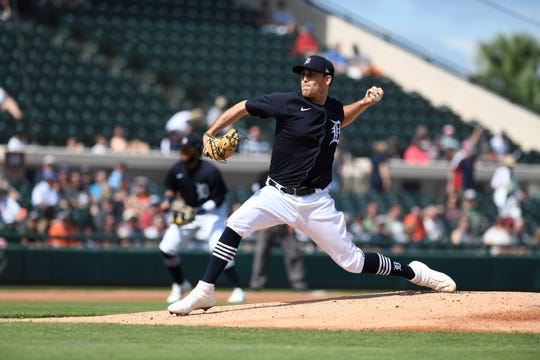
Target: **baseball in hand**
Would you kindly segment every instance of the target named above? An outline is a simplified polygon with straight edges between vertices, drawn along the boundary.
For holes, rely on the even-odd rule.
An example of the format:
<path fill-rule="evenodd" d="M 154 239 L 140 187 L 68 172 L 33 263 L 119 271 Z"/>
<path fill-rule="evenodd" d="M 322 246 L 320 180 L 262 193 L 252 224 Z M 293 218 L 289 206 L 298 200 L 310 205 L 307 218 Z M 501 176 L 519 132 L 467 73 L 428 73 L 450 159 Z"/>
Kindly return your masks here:
<path fill-rule="evenodd" d="M 379 99 L 383 96 L 382 95 L 380 91 L 375 91 L 377 92 L 374 92 L 370 94 L 370 98 L 376 101 L 381 100 Z"/>

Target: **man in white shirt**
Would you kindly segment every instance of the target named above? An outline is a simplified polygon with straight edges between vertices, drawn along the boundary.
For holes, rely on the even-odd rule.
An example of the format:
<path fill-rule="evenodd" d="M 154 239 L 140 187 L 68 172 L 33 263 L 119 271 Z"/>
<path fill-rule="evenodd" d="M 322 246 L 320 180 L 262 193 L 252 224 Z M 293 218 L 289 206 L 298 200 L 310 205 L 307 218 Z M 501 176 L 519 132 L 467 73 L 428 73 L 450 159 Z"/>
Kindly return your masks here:
<path fill-rule="evenodd" d="M 501 218 L 509 217 L 515 220 L 521 219 L 521 213 L 520 200 L 523 196 L 516 176 L 514 171 L 515 161 L 514 157 L 511 155 L 507 155 L 502 158 L 501 164 L 495 171 L 491 179 L 490 184 L 494 191 L 493 196 L 493 202 L 497 207 Z"/>
<path fill-rule="evenodd" d="M 19 204 L 16 200 L 11 197 L 6 189 L 0 188 L 0 224 L 10 225 L 14 223 L 18 218 L 21 208 Z"/>
<path fill-rule="evenodd" d="M 186 110 L 180 111 L 174 114 L 166 123 L 165 128 L 168 133 L 175 131 L 182 135 L 191 133 L 195 124 L 201 120 L 203 116 L 202 110 L 198 109 L 194 109 L 192 110 Z"/>
<path fill-rule="evenodd" d="M 19 132 L 18 132 L 9 139 L 7 144 L 6 146 L 8 151 L 11 152 L 24 152 L 26 151 L 27 143 L 27 134 L 21 131 Z"/>

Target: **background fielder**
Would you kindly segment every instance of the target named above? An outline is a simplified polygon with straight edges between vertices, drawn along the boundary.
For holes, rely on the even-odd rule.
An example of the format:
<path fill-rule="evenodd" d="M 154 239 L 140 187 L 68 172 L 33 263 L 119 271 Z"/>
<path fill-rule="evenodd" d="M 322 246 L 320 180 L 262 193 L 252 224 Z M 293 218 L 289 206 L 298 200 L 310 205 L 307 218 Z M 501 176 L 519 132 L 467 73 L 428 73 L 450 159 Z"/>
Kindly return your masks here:
<path fill-rule="evenodd" d="M 334 69 L 330 61 L 322 57 L 314 55 L 307 58 L 303 64 L 293 68 L 294 73 L 300 74 L 301 91 L 292 93 L 273 93 L 257 98 L 241 101 L 223 113 L 209 129 L 204 138 L 205 143 L 212 143 L 211 138 L 221 130 L 248 114 L 262 118 L 274 118 L 276 122 L 275 138 L 268 177 L 265 186 L 248 199 L 244 204 L 229 217 L 226 228 L 214 250 L 203 278 L 187 297 L 167 307 L 172 314 L 185 315 L 196 309 L 207 309 L 215 305 L 214 283 L 228 262 L 234 258 L 242 238 L 257 230 L 285 223 L 306 234 L 341 267 L 349 272 L 401 276 L 416 284 L 444 292 L 453 292 L 456 288 L 454 281 L 447 275 L 433 270 L 423 263 L 415 261 L 405 265 L 376 252 L 365 253 L 354 244 L 346 228 L 344 214 L 337 210 L 329 192 L 334 154 L 339 141 L 341 129 L 349 125 L 363 112 L 382 98 L 383 90 L 374 86 L 368 89 L 362 99 L 345 106 L 339 101 L 328 96 L 330 87 L 334 78 Z"/>
<path fill-rule="evenodd" d="M 191 285 L 184 277 L 179 251 L 194 239 L 208 241 L 208 250 L 212 251 L 225 227 L 227 208 L 225 199 L 227 192 L 227 187 L 219 170 L 212 164 L 200 159 L 202 147 L 202 142 L 198 134 L 189 134 L 181 138 L 180 160 L 171 167 L 165 178 L 165 197 L 161 206 L 164 211 L 169 211 L 174 200 L 180 197 L 185 204 L 195 209 L 196 215 L 192 222 L 180 226 L 175 223 L 174 216 L 181 216 L 182 214 L 170 212 L 169 217 L 170 224 L 159 245 L 165 265 L 173 279 L 171 293 L 167 299 L 170 303 L 180 300 L 185 293 L 191 289 Z M 228 301 L 232 303 L 245 302 L 245 296 L 240 284 L 233 259 L 225 266 L 225 273 L 234 289 Z"/>

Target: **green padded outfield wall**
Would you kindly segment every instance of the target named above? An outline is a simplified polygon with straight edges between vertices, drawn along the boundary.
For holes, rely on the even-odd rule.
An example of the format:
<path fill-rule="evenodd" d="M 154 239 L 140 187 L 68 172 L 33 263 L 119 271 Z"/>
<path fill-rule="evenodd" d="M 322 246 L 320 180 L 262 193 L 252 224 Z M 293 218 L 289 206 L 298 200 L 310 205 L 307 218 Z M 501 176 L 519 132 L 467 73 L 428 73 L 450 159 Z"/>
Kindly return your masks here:
<path fill-rule="evenodd" d="M 28 249 L 14 246 L 4 250 L 9 263 L 0 277 L 0 284 L 25 285 L 81 285 L 104 286 L 167 286 L 170 282 L 169 275 L 163 266 L 160 254 L 157 250 L 140 249 L 136 250 Z M 393 257 L 405 264 L 416 258 L 435 268 L 450 274 L 455 280 L 460 290 L 525 291 L 540 291 L 540 255 L 518 256 L 502 256 L 476 255 L 460 252 L 419 252 L 405 253 Z M 403 279 L 392 277 L 384 277 L 367 274 L 359 275 L 348 273 L 336 265 L 325 253 L 305 254 L 306 271 L 306 279 L 311 289 L 418 289 Z M 190 281 L 195 282 L 203 275 L 210 254 L 200 251 L 192 251 L 182 254 L 185 274 Z M 280 250 L 276 249 L 272 254 L 269 266 L 269 279 L 267 287 L 278 288 L 287 288 L 288 284 Z M 251 272 L 252 254 L 239 252 L 236 259 L 242 283 L 247 289 Z M 218 285 L 225 287 L 229 286 L 224 275 L 218 281 Z"/>

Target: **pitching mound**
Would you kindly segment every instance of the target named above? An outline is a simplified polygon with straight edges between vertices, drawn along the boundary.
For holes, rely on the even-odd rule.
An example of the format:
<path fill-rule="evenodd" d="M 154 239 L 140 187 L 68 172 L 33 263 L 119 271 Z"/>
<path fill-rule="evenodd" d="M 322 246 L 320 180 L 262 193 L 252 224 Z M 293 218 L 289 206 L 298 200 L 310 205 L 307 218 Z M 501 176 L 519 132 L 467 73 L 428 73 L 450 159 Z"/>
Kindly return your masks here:
<path fill-rule="evenodd" d="M 198 310 L 187 316 L 174 316 L 165 311 L 102 316 L 17 320 L 39 322 L 76 322 L 134 324 L 152 324 L 186 326 L 212 326 L 301 329 L 361 330 L 394 330 L 480 332 L 509 332 L 540 333 L 540 294 L 520 292 L 467 292 L 463 291 L 451 294 L 415 291 L 403 291 L 359 295 L 314 297 L 313 294 L 304 294 L 302 299 L 274 302 L 254 303 L 231 306 L 217 306 L 206 312 Z M 248 300 L 255 301 L 257 293 L 248 293 Z M 223 301 L 225 294 L 220 292 L 217 299 Z"/>

